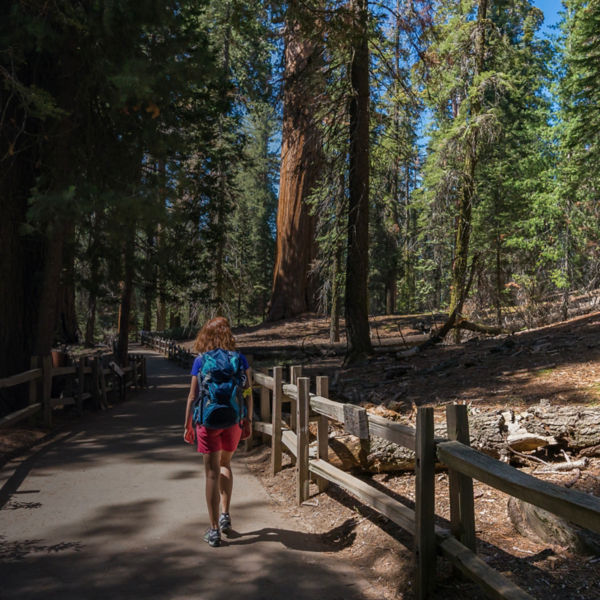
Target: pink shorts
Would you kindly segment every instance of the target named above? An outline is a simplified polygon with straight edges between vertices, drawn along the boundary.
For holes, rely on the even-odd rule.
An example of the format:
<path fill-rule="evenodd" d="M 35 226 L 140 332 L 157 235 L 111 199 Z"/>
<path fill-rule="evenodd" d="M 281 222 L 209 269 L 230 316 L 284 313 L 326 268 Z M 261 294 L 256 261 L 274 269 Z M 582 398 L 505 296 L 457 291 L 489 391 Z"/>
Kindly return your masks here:
<path fill-rule="evenodd" d="M 242 429 L 238 423 L 232 426 L 224 429 L 218 429 L 208 428 L 197 424 L 196 428 L 197 450 L 199 453 L 208 454 L 222 450 L 228 452 L 232 452 L 236 450 L 242 434 Z"/>

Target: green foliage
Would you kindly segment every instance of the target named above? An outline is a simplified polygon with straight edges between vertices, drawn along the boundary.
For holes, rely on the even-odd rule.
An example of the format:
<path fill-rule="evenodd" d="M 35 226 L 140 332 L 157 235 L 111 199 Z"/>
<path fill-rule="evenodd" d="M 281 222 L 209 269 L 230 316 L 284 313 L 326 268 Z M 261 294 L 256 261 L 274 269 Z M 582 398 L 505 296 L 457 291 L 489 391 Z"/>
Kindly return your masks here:
<path fill-rule="evenodd" d="M 64 234 L 63 246 L 75 244 L 74 273 L 81 331 L 94 313 L 104 326 L 115 325 L 126 261 L 133 263 L 133 325 L 167 328 L 168 320 L 194 326 L 219 311 L 238 324 L 254 323 L 264 317 L 271 290 L 275 247 L 282 50 L 281 21 L 288 10 L 309 21 L 320 51 L 310 111 L 319 124 L 324 164 L 309 203 L 318 221 L 318 257 L 313 267 L 320 279 L 322 312 L 330 312 L 343 291 L 348 211 L 348 103 L 350 99 L 351 15 L 345 2 L 271 3 L 236 0 L 168 3 L 163 0 L 84 3 L 59 0 L 53 3 L 14 2 L 0 8 L 0 161 L 4 222 L 17 223 L 21 268 L 31 279 L 19 284 L 28 298 L 39 298 L 47 246 Z M 599 131 L 600 115 L 600 5 L 588 0 L 567 0 L 559 38 L 555 45 L 540 36 L 542 13 L 528 0 L 489 1 L 487 17 L 478 23 L 476 0 L 424 0 L 405 6 L 392 1 L 371 7 L 369 30 L 371 62 L 369 298 L 371 312 L 434 310 L 448 306 L 457 251 L 456 226 L 461 195 L 472 184 L 469 257 L 479 256 L 469 308 L 494 308 L 499 320 L 505 307 L 600 283 Z M 26 320 L 36 323 L 36 306 Z"/>
<path fill-rule="evenodd" d="M 466 149 L 476 146 L 477 165 L 474 175 L 476 192 L 470 226 L 472 230 L 471 255 L 479 254 L 479 275 L 476 279 L 476 303 L 481 306 L 495 305 L 499 312 L 501 305 L 524 299 L 513 292 L 536 281 L 536 289 L 526 290 L 528 295 L 542 291 L 538 284 L 549 283 L 556 254 L 547 232 L 557 228 L 557 215 L 553 214 L 550 190 L 554 157 L 549 123 L 550 107 L 547 91 L 550 84 L 548 65 L 552 59 L 550 44 L 535 37 L 542 21 L 541 13 L 526 0 L 512 0 L 508 2 L 492 3 L 484 24 L 486 49 L 480 71 L 476 68 L 475 3 L 462 3 L 460 7 L 442 3 L 440 20 L 428 53 L 428 63 L 422 65 L 428 80 L 423 92 L 433 116 L 428 156 L 424 172 L 424 196 L 430 221 L 440 213 L 442 224 L 432 236 L 438 244 L 442 228 L 452 229 L 455 203 L 465 177 L 463 166 Z M 446 244 L 444 263 L 453 260 L 450 244 Z"/>

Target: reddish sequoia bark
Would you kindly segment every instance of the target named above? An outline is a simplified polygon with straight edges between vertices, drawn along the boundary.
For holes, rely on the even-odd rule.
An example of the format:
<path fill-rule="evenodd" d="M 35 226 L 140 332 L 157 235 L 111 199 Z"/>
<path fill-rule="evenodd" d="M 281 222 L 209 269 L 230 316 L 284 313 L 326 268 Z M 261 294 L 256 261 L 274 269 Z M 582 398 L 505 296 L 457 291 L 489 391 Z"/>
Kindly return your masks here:
<path fill-rule="evenodd" d="M 267 319 L 272 321 L 297 315 L 315 309 L 316 280 L 310 273 L 311 263 L 316 255 L 315 232 L 315 218 L 310 215 L 306 199 L 315 184 L 321 159 L 321 139 L 312 117 L 313 110 L 311 98 L 315 96 L 311 86 L 315 80 L 319 55 L 317 43 L 304 34 L 307 27 L 290 18 L 287 26 L 285 55 L 286 65 L 284 92 L 284 107 L 279 197 L 277 219 L 277 243 L 271 299 L 269 303 Z"/>

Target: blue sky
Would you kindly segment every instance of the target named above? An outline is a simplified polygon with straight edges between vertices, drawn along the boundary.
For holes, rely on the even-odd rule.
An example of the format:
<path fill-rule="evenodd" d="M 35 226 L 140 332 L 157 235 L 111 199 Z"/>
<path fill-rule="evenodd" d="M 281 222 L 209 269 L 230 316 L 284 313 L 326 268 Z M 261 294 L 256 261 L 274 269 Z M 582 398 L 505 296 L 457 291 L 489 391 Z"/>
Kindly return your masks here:
<path fill-rule="evenodd" d="M 562 0 L 533 0 L 531 3 L 541 9 L 544 13 L 545 18 L 544 25 L 544 30 L 547 31 L 549 27 L 559 21 L 559 13 L 562 9 Z"/>

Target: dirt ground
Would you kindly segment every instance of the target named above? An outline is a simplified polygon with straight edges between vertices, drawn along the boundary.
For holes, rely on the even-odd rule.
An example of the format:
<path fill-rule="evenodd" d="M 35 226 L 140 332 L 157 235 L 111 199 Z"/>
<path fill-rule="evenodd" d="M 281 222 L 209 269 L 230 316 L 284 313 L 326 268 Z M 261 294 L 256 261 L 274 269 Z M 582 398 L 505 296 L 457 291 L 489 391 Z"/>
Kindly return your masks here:
<path fill-rule="evenodd" d="M 251 350 L 259 367 L 273 365 L 273 347 L 295 348 L 293 356 L 277 363 L 302 364 L 305 375 L 330 374 L 332 398 L 368 405 L 380 405 L 411 418 L 417 406 L 435 406 L 437 418 L 443 418 L 444 404 L 458 401 L 468 403 L 471 409 L 520 409 L 544 399 L 554 405 L 600 406 L 600 312 L 550 326 L 492 338 L 472 335 L 461 344 L 447 344 L 411 355 L 409 348 L 425 340 L 422 317 L 381 317 L 370 320 L 376 356 L 357 365 L 343 366 L 344 339 L 334 347 L 328 344 L 328 321 L 313 316 L 236 332 L 241 347 Z M 251 451 L 247 464 L 260 478 L 280 510 L 288 511 L 291 518 L 302 518 L 311 531 L 323 533 L 339 543 L 340 538 L 348 542 L 344 552 L 349 560 L 371 565 L 373 584 L 380 588 L 382 598 L 412 598 L 412 539 L 398 527 L 333 486 L 326 494 L 318 494 L 315 486 L 310 500 L 296 508 L 294 470 L 288 457 L 285 470 L 273 478 L 269 473 L 269 450 L 263 446 Z M 478 553 L 489 564 L 537 598 L 596 600 L 600 597 L 600 557 L 576 555 L 559 545 L 550 545 L 518 534 L 507 517 L 507 496 L 475 480 L 474 488 Z M 542 474 L 535 471 L 536 477 L 600 496 L 600 458 L 591 458 L 586 469 L 576 472 Z M 436 599 L 485 598 L 477 586 L 458 578 L 444 559 L 438 561 Z M 414 476 L 411 472 L 360 475 L 410 507 L 414 500 Z M 441 471 L 436 480 L 436 512 L 439 526 L 449 527 L 448 477 Z M 535 465 L 522 469 L 533 474 Z"/>
<path fill-rule="evenodd" d="M 240 348 L 253 358 L 254 367 L 263 370 L 276 364 L 303 364 L 304 375 L 330 375 L 330 397 L 341 401 L 382 406 L 410 420 L 417 406 L 435 406 L 437 418 L 442 418 L 445 403 L 466 402 L 471 410 L 520 409 L 545 400 L 556 405 L 582 405 L 600 408 L 600 312 L 545 327 L 496 337 L 465 335 L 461 344 L 449 343 L 414 354 L 410 348 L 428 338 L 428 328 L 439 326 L 434 318 L 421 315 L 371 318 L 372 342 L 376 353 L 370 359 L 350 366 L 344 365 L 345 340 L 329 345 L 329 321 L 313 315 L 234 331 Z M 294 467 L 286 456 L 283 471 L 274 477 L 269 474 L 269 447 L 260 445 L 247 453 L 247 465 L 260 478 L 278 510 L 288 514 L 291 519 L 301 519 L 311 533 L 323 533 L 348 560 L 371 567 L 372 583 L 384 598 L 412 599 L 412 538 L 388 520 L 333 486 L 322 495 L 311 485 L 311 498 L 301 507 L 295 505 Z M 518 534 L 506 515 L 507 496 L 474 481 L 478 552 L 485 561 L 536 597 L 548 600 L 597 600 L 600 596 L 600 557 L 575 555 L 563 547 L 545 544 Z M 438 561 L 435 599 L 485 598 L 477 586 L 457 577 L 443 558 Z M 535 475 L 566 486 L 600 496 L 600 457 L 591 457 L 587 468 L 574 472 Z M 359 475 L 411 507 L 414 499 L 414 476 L 411 472 Z M 45 435 L 41 430 L 22 428 L 0 434 L 0 459 Z M 438 525 L 448 527 L 449 511 L 446 473 L 439 472 L 436 479 Z M 533 473 L 535 464 L 523 470 Z"/>
<path fill-rule="evenodd" d="M 345 339 L 332 346 L 328 340 L 329 323 L 327 319 L 312 316 L 235 331 L 240 348 L 249 350 L 259 368 L 276 364 L 303 364 L 309 373 L 331 374 L 338 398 L 383 404 L 398 411 L 424 405 L 438 406 L 457 401 L 466 402 L 475 407 L 503 407 L 521 408 L 547 398 L 552 404 L 583 404 L 600 406 L 600 311 L 553 325 L 496 337 L 469 335 L 462 344 L 445 344 L 412 355 L 409 350 L 429 337 L 415 328 L 423 322 L 422 316 L 391 316 L 371 318 L 372 340 L 375 356 L 369 360 L 347 367 L 343 365 Z M 274 353 L 280 348 L 284 354 L 285 360 L 278 360 Z"/>

